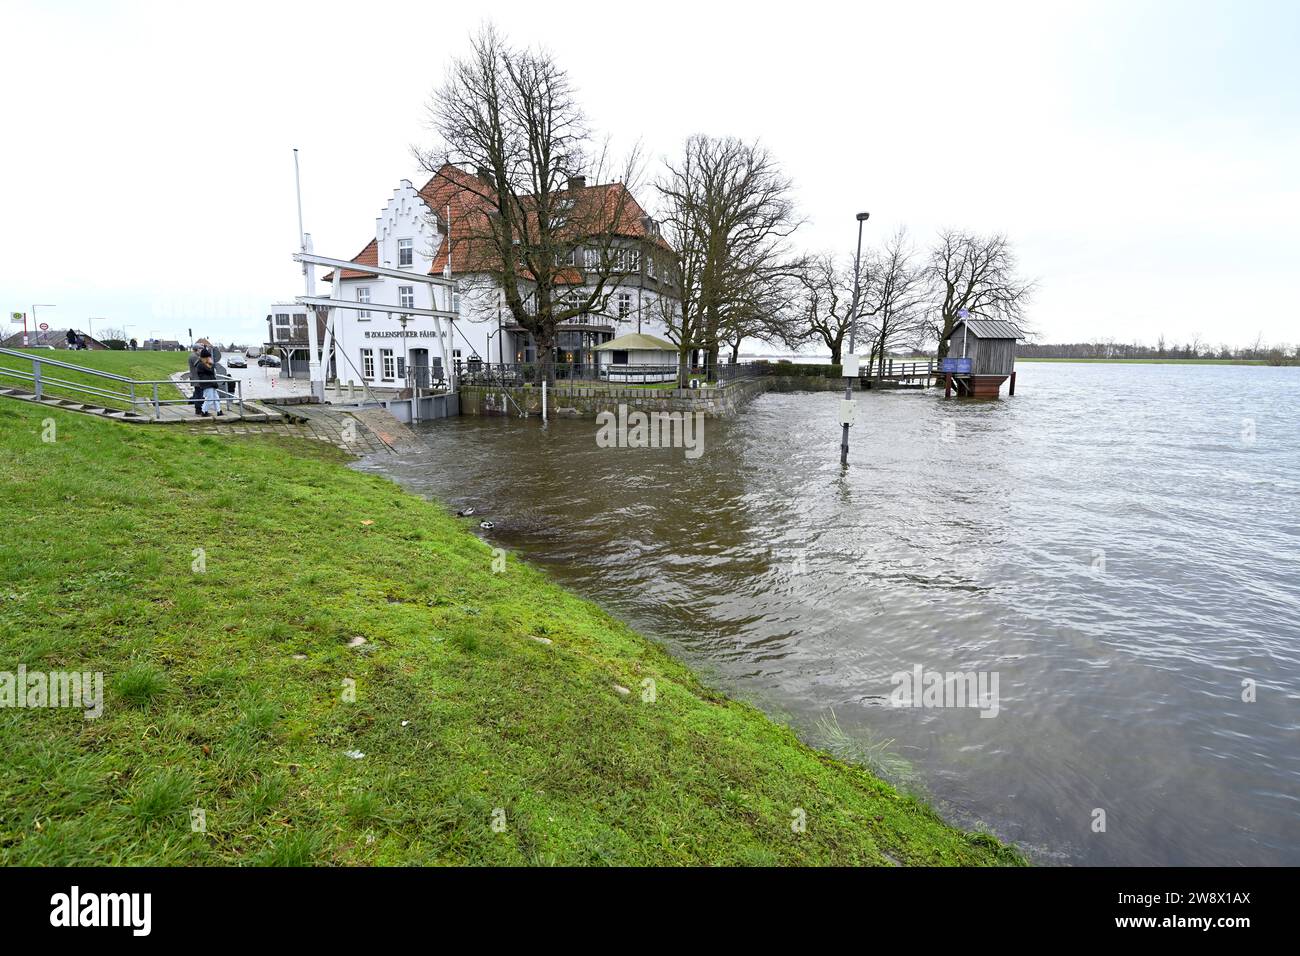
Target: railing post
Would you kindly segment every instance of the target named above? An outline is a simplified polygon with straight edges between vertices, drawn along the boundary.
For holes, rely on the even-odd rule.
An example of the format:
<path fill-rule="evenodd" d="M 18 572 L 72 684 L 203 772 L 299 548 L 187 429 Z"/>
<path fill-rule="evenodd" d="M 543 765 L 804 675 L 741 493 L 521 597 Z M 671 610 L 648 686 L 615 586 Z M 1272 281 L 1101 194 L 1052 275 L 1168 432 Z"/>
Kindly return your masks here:
<path fill-rule="evenodd" d="M 42 397 L 41 367 L 41 363 L 38 359 L 32 358 L 33 368 L 33 381 L 35 398 L 39 401 Z"/>
<path fill-rule="evenodd" d="M 152 387 L 152 395 L 154 410 L 154 416 L 155 420 L 160 420 L 160 407 L 158 393 L 158 386 L 155 382 Z"/>

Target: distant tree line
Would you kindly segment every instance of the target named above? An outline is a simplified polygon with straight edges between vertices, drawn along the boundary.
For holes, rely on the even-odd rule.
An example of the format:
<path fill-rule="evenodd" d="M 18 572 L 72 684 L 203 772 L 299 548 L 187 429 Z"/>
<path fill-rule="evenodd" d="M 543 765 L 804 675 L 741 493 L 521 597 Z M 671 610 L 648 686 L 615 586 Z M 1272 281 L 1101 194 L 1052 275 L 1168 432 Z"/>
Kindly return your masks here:
<path fill-rule="evenodd" d="M 1244 361 L 1265 362 L 1272 365 L 1300 364 L 1300 348 L 1287 344 L 1268 345 L 1260 337 L 1248 347 L 1234 347 L 1227 344 L 1212 346 L 1195 337 L 1181 344 L 1170 341 L 1161 335 L 1154 345 L 1135 343 L 1121 343 L 1110 340 L 1095 342 L 1058 344 L 1050 343 L 1022 343 L 1017 350 L 1023 357 L 1077 359 L 1148 359 Z"/>

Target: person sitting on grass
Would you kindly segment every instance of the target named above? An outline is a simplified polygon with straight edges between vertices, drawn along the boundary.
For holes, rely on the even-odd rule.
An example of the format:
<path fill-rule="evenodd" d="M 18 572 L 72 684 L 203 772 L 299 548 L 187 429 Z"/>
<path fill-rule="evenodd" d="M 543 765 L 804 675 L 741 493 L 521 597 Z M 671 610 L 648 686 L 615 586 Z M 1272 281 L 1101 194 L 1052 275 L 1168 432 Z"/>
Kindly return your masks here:
<path fill-rule="evenodd" d="M 218 416 L 223 415 L 216 385 L 216 375 L 211 352 L 205 348 L 200 353 L 200 360 L 195 369 L 196 391 L 201 390 L 202 404 L 198 414 L 208 418 L 213 411 Z"/>

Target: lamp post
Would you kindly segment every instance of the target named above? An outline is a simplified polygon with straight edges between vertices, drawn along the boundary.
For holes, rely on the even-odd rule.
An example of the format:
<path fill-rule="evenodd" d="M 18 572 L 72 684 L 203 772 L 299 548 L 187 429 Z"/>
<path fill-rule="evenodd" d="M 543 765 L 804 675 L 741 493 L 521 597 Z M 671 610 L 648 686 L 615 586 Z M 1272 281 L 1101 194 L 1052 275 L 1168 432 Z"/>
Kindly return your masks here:
<path fill-rule="evenodd" d="M 849 430 L 853 414 L 852 410 L 853 396 L 853 379 L 857 373 L 857 360 L 855 352 L 855 335 L 860 289 L 860 259 L 863 225 L 869 218 L 870 212 L 860 212 L 855 216 L 858 223 L 858 234 L 854 265 L 854 289 L 849 316 L 849 366 L 846 370 L 846 386 L 844 412 L 842 416 L 841 466 L 847 466 Z"/>

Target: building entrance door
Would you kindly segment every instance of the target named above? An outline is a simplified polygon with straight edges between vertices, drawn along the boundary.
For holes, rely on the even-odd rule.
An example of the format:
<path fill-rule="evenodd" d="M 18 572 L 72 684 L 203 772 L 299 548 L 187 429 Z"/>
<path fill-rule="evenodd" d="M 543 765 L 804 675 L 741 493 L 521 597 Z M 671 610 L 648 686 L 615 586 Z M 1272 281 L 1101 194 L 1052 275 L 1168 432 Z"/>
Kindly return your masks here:
<path fill-rule="evenodd" d="M 430 377 L 429 354 L 428 350 L 424 348 L 416 348 L 409 351 L 410 378 L 412 387 L 426 389 L 430 387 Z"/>

